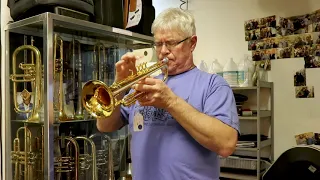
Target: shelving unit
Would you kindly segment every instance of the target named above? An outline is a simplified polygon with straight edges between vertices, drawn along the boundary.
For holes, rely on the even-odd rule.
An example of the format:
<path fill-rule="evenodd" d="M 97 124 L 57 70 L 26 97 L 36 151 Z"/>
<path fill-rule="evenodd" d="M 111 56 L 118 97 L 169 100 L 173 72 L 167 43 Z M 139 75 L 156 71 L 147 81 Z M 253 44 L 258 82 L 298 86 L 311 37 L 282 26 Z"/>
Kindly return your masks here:
<path fill-rule="evenodd" d="M 261 154 L 262 150 L 268 148 L 268 158 L 271 164 L 273 162 L 274 158 L 273 152 L 274 146 L 273 107 L 273 82 L 258 81 L 257 86 L 249 87 L 232 87 L 234 93 L 245 94 L 248 96 L 248 101 L 252 98 L 257 100 L 254 101 L 256 108 L 256 115 L 250 116 L 239 116 L 240 124 L 245 121 L 251 124 L 256 123 L 256 128 L 257 136 L 256 147 L 251 148 L 241 147 L 237 147 L 234 156 L 236 156 L 241 152 L 245 152 L 246 156 L 250 156 L 256 162 L 256 166 L 252 173 L 246 173 L 247 169 L 240 167 L 245 163 L 241 162 L 246 158 L 238 157 L 240 158 L 236 160 L 239 167 L 227 168 L 235 170 L 235 171 L 230 170 L 226 171 L 224 167 L 221 168 L 221 172 L 220 177 L 238 180 L 260 180 L 265 170 L 261 166 L 262 163 L 267 163 L 262 159 Z M 267 140 L 261 140 L 261 121 L 269 121 L 270 123 L 271 133 Z M 262 96 L 269 96 L 267 104 L 268 104 L 268 109 L 261 109 L 262 101 Z M 266 164 L 267 168 L 270 164 Z M 242 155 L 242 153 L 239 154 Z"/>
<path fill-rule="evenodd" d="M 108 26 L 51 13 L 44 13 L 39 15 L 8 24 L 5 29 L 5 41 L 6 55 L 5 65 L 5 76 L 1 77 L 5 85 L 4 90 L 6 95 L 3 99 L 4 110 L 2 119 L 5 126 L 5 142 L 1 142 L 5 155 L 2 160 L 2 165 L 6 167 L 3 173 L 3 179 L 10 180 L 14 179 L 13 170 L 14 167 L 12 163 L 13 139 L 16 132 L 12 125 L 18 124 L 22 127 L 36 127 L 42 129 L 42 143 L 42 153 L 39 162 L 42 162 L 42 170 L 36 168 L 36 174 L 40 179 L 49 180 L 55 179 L 55 156 L 54 151 L 56 147 L 54 140 L 57 136 L 64 136 L 59 134 L 59 126 L 73 126 L 70 124 L 82 125 L 85 123 L 95 122 L 95 119 L 80 119 L 69 121 L 61 121 L 57 119 L 57 112 L 54 108 L 54 93 L 54 72 L 56 71 L 54 67 L 54 39 L 54 35 L 57 34 L 66 42 L 71 43 L 74 38 L 82 45 L 93 46 L 98 42 L 103 43 L 106 47 L 110 46 L 123 47 L 133 49 L 150 48 L 153 41 L 153 37 L 148 36 Z M 13 118 L 14 111 L 12 89 L 12 82 L 9 77 L 12 73 L 12 66 L 17 66 L 17 70 L 19 64 L 12 64 L 12 53 L 14 49 L 11 45 L 12 41 L 18 39 L 10 37 L 10 33 L 38 37 L 38 48 L 41 52 L 41 57 L 43 69 L 43 85 L 42 83 L 43 92 L 42 97 L 43 115 L 40 122 L 30 122 Z M 83 58 L 83 61 L 87 61 L 88 59 Z"/>

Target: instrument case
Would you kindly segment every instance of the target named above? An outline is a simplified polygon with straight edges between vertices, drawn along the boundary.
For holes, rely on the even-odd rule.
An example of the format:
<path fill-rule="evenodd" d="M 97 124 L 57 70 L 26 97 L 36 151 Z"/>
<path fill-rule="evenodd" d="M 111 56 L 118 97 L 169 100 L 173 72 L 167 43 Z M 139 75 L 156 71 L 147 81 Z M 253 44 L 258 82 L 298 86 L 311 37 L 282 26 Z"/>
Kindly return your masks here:
<path fill-rule="evenodd" d="M 79 19 L 83 19 L 83 17 L 87 15 L 86 21 L 87 20 L 91 19 L 94 15 L 94 5 L 93 0 L 8 0 L 8 4 L 7 4 L 10 9 L 10 13 L 13 20 L 16 21 L 30 17 L 36 15 L 46 12 L 58 13 L 56 8 L 61 7 L 66 9 L 70 9 L 69 13 L 66 12 L 65 14 L 74 14 L 71 16 L 77 16 L 81 18 Z M 62 12 L 60 8 L 59 12 Z"/>
<path fill-rule="evenodd" d="M 105 25 L 119 28 L 123 28 L 124 14 L 124 1 L 126 0 L 94 0 L 94 12 L 95 14 L 94 21 L 97 23 Z"/>
<path fill-rule="evenodd" d="M 136 13 L 137 9 L 131 6 L 136 4 L 137 4 L 137 1 L 141 1 L 142 5 L 142 13 L 141 18 L 138 24 L 134 26 L 126 28 L 126 29 L 131 31 L 134 32 L 146 35 L 152 35 L 151 31 L 151 27 L 153 22 L 155 18 L 155 8 L 154 8 L 152 0 L 130 0 L 130 7 L 131 5 L 129 12 L 135 11 Z M 132 17 L 128 16 L 128 20 L 129 19 Z"/>

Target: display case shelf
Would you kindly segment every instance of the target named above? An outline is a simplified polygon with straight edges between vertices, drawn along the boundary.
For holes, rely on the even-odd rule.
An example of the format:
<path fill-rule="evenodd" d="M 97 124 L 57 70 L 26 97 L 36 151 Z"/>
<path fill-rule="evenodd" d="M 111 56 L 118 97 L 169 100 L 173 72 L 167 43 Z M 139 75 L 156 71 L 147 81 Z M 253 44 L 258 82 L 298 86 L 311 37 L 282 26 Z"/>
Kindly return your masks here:
<path fill-rule="evenodd" d="M 90 164 L 90 167 L 99 167 L 99 179 L 108 179 L 105 175 L 107 170 L 106 163 L 111 161 L 105 159 L 104 155 L 114 153 L 114 170 L 125 171 L 129 135 L 127 128 L 112 133 L 101 133 L 97 131 L 95 119 L 83 119 L 85 113 L 76 116 L 77 120 L 60 121 L 57 116 L 60 112 L 60 105 L 68 101 L 74 101 L 72 105 L 66 103 L 63 108 L 67 108 L 66 104 L 75 109 L 64 112 L 75 112 L 79 105 L 80 90 L 84 82 L 95 78 L 87 77 L 83 70 L 91 75 L 93 67 L 100 68 L 100 64 L 92 60 L 98 59 L 105 64 L 104 70 L 108 73 L 107 78 L 102 80 L 109 86 L 114 80 L 114 65 L 120 58 L 120 54 L 137 49 L 153 48 L 153 37 L 103 25 L 51 13 L 44 13 L 15 22 L 9 23 L 5 28 L 5 62 L 5 78 L 3 78 L 5 95 L 3 100 L 5 109 L 3 112 L 5 129 L 5 139 L 2 143 L 5 153 L 2 164 L 6 167 L 3 178 L 7 180 L 18 178 L 26 178 L 35 172 L 38 179 L 54 179 L 61 172 L 71 172 L 73 177 L 76 170 L 80 175 L 80 170 L 73 167 L 66 171 L 58 161 L 65 158 L 69 160 L 70 166 L 76 164 L 72 153 L 81 152 L 81 158 L 78 164 L 81 169 L 81 175 L 86 176 L 92 171 L 84 168 L 83 164 L 93 162 L 86 158 L 96 157 L 99 165 Z M 21 92 L 25 89 L 30 92 L 37 92 L 39 100 L 30 102 L 41 102 L 36 111 L 41 111 L 40 121 L 36 122 L 21 120 L 13 105 L 15 100 L 13 91 Z M 38 164 L 16 173 L 19 169 L 11 164 L 22 158 L 19 154 L 20 150 L 14 149 L 15 138 L 20 138 L 20 142 L 27 142 L 29 147 L 38 147 L 30 149 L 31 154 L 36 152 Z M 41 72 L 37 83 L 41 88 L 37 91 L 29 81 L 27 86 L 23 82 L 14 89 L 14 81 L 9 77 L 30 77 L 29 71 L 25 71 L 19 63 L 33 62 L 31 68 L 35 68 L 35 72 Z M 105 53 L 106 57 L 94 51 L 97 44 L 103 44 L 105 51 L 98 51 Z M 74 97 L 70 98 L 64 90 L 68 91 L 71 81 L 76 84 L 72 89 Z M 37 49 L 39 53 L 33 54 L 36 61 L 31 61 L 30 50 L 37 51 L 32 49 Z M 20 132 L 21 128 L 25 132 L 30 133 L 35 140 L 29 141 L 27 135 Z M 96 143 L 97 149 L 96 156 L 91 155 L 93 147 Z M 88 143 L 84 148 L 83 137 L 87 138 L 89 142 L 94 141 L 94 143 Z M 57 34 L 62 40 L 63 44 L 57 45 L 61 41 L 54 41 Z M 40 66 L 36 66 L 38 54 L 41 60 Z M 68 137 L 73 145 L 71 150 L 67 143 Z M 65 179 L 71 175 L 62 174 L 61 178 Z M 13 52 L 18 49 L 22 53 L 18 55 Z M 69 156 L 64 156 L 69 153 L 58 153 L 70 150 Z M 74 58 L 77 51 L 81 57 Z M 78 177 L 78 179 L 91 179 L 87 177 Z M 20 172 L 21 177 L 13 177 Z M 126 137 L 120 141 L 118 136 Z M 65 69 L 59 69 L 61 63 Z M 35 93 L 31 93 L 32 97 L 36 98 Z M 116 148 L 109 151 L 107 147 Z M 70 71 L 73 76 L 68 78 Z M 79 41 L 79 47 L 74 43 Z M 56 51 L 63 51 L 62 55 Z M 76 64 L 70 64 L 77 60 Z M 83 151 L 89 147 L 89 151 Z M 21 145 L 22 150 L 26 147 Z M 99 136 L 98 140 L 93 138 Z M 29 76 L 20 76 L 26 74 Z M 25 162 L 17 162 L 22 164 Z"/>
<path fill-rule="evenodd" d="M 105 41 L 109 43 L 121 44 L 132 47 L 134 49 L 150 47 L 150 44 L 153 43 L 153 37 L 121 29 L 99 24 L 83 20 L 73 18 L 52 13 L 47 12 L 15 22 L 8 24 L 6 29 L 12 32 L 22 33 L 27 34 L 31 34 L 35 36 L 43 36 L 43 31 L 47 24 L 51 21 L 55 32 L 57 33 L 69 35 L 69 37 L 76 36 L 80 37 L 85 40 L 94 40 L 98 39 L 101 41 Z"/>

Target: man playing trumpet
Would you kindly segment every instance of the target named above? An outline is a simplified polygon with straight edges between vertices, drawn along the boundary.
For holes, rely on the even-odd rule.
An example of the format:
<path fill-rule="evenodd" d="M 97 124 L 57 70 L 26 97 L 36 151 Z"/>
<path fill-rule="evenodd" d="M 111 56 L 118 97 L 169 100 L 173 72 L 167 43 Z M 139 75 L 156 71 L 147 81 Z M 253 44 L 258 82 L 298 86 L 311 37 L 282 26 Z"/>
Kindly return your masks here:
<path fill-rule="evenodd" d="M 133 180 L 218 180 L 220 174 L 219 155 L 225 157 L 230 155 L 235 151 L 239 130 L 239 121 L 233 93 L 226 81 L 220 76 L 201 71 L 194 65 L 193 55 L 197 42 L 195 23 L 193 16 L 188 12 L 178 9 L 169 9 L 159 14 L 152 26 L 152 30 L 155 41 L 155 49 L 159 61 L 168 57 L 168 81 L 162 82 L 163 74 L 153 78 L 147 78 L 132 87 L 137 91 L 146 93 L 139 99 L 137 103 L 129 107 L 118 106 L 111 116 L 107 118 L 101 118 L 97 120 L 97 128 L 102 132 L 112 132 L 128 124 L 132 135 L 131 146 L 131 152 L 133 175 Z M 131 52 L 123 56 L 120 61 L 116 63 L 116 82 L 123 80 L 131 74 L 130 69 L 135 69 L 136 58 Z"/>

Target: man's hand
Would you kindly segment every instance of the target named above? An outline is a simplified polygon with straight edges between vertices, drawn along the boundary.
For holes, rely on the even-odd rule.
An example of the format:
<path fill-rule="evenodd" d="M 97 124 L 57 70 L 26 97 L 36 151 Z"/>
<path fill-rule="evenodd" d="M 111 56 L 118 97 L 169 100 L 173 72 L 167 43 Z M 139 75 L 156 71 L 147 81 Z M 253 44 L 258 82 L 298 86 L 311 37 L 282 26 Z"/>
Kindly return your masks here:
<path fill-rule="evenodd" d="M 151 78 L 147 78 L 141 81 L 132 87 L 139 92 L 143 92 L 144 94 L 139 98 L 138 99 L 139 104 L 142 106 L 152 106 L 163 109 L 166 109 L 176 102 L 177 97 L 165 83 L 160 79 Z"/>
<path fill-rule="evenodd" d="M 137 71 L 135 65 L 136 61 L 138 58 L 133 53 L 129 52 L 122 56 L 121 60 L 116 63 L 115 65 L 116 73 L 115 82 L 121 81 L 122 80 L 126 78 L 133 73 L 134 74 L 136 74 Z"/>

